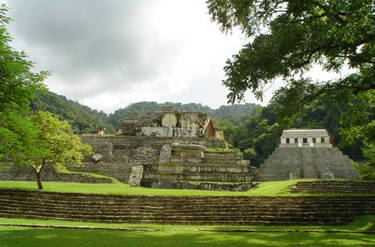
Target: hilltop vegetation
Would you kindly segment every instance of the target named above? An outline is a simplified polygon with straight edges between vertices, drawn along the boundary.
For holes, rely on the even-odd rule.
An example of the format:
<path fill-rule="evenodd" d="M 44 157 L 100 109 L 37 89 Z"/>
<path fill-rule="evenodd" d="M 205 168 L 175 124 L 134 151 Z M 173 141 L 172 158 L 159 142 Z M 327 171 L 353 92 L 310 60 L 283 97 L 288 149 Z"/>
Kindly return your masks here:
<path fill-rule="evenodd" d="M 70 123 L 75 133 L 79 134 L 88 133 L 96 133 L 98 129 L 104 127 L 108 133 L 114 133 L 119 121 L 136 113 L 147 113 L 161 110 L 163 106 L 173 106 L 175 110 L 184 111 L 201 112 L 206 113 L 218 120 L 227 120 L 234 124 L 238 124 L 240 122 L 245 122 L 248 117 L 252 114 L 257 105 L 248 103 L 225 106 L 221 106 L 217 109 L 213 109 L 207 106 L 200 104 L 193 103 L 187 104 L 167 102 L 166 103 L 148 102 L 140 102 L 131 104 L 124 108 L 116 110 L 113 114 L 108 115 L 101 111 L 94 110 L 89 107 L 68 99 L 64 96 L 56 94 L 52 92 L 48 92 L 44 93 L 38 93 L 31 103 L 31 108 L 35 111 L 48 111 L 60 116 L 61 119 L 66 120 Z"/>
<path fill-rule="evenodd" d="M 79 134 L 86 133 L 93 133 L 97 132 L 99 128 L 106 128 L 109 133 L 114 133 L 114 127 L 110 124 L 109 117 L 104 112 L 100 111 L 94 110 L 86 106 L 74 101 L 68 99 L 64 96 L 56 94 L 52 92 L 46 92 L 40 93 L 40 92 L 36 94 L 36 96 L 31 102 L 31 107 L 33 111 L 47 111 L 53 113 L 57 115 L 62 119 L 68 121 L 72 127 L 75 133 Z"/>

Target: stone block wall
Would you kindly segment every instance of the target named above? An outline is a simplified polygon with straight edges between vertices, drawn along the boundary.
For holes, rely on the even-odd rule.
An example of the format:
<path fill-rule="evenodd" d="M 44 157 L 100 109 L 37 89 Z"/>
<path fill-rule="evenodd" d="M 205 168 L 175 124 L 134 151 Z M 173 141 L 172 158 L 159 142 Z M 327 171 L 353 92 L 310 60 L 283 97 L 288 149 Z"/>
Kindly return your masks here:
<path fill-rule="evenodd" d="M 197 145 L 173 145 L 163 147 L 160 161 L 166 161 L 147 165 L 146 164 L 142 185 L 157 188 L 211 189 L 216 190 L 247 190 L 252 186 L 252 182 L 257 181 L 257 169 L 251 167 L 249 162 L 238 157 L 234 151 L 216 152 L 206 152 L 205 147 Z M 167 155 L 168 151 L 171 155 Z"/>
<path fill-rule="evenodd" d="M 375 182 L 369 182 L 347 181 L 325 180 L 321 180 L 317 181 L 299 182 L 292 187 L 292 193 L 343 193 L 360 194 L 375 193 Z"/>
<path fill-rule="evenodd" d="M 85 161 L 82 167 L 76 167 L 68 166 L 68 170 L 87 172 L 91 172 L 105 175 L 113 177 L 123 182 L 127 183 L 129 178 L 132 167 L 141 165 L 146 167 L 150 167 L 154 164 L 158 164 L 160 160 L 166 159 L 164 163 L 168 163 L 171 157 L 168 157 L 171 150 L 164 152 L 165 158 L 163 155 L 163 147 L 166 148 L 173 143 L 176 145 L 199 145 L 209 147 L 224 148 L 226 143 L 222 140 L 218 140 L 213 138 L 188 138 L 166 137 L 129 136 L 106 136 L 88 135 L 86 136 L 81 136 L 82 142 L 89 144 L 93 147 L 94 153 L 102 154 L 103 158 L 100 162 L 95 163 L 88 157 Z"/>
<path fill-rule="evenodd" d="M 277 148 L 274 152 L 264 163 L 260 168 L 261 181 L 284 180 L 303 178 L 332 179 L 338 179 L 359 180 L 359 173 L 350 165 L 352 161 L 337 148 Z"/>

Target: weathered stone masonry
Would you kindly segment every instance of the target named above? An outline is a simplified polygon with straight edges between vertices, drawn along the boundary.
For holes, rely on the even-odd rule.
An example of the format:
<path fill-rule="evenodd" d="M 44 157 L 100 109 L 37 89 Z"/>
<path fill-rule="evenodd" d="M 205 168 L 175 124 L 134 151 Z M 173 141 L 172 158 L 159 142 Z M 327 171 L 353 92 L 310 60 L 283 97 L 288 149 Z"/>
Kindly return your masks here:
<path fill-rule="evenodd" d="M 95 162 L 90 159 L 86 159 L 82 167 L 68 167 L 69 170 L 91 172 L 111 176 L 127 184 L 132 167 L 137 166 L 143 166 L 144 170 L 141 184 L 145 186 L 168 188 L 173 188 L 220 189 L 220 187 L 232 188 L 234 190 L 246 189 L 255 178 L 256 174 L 256 169 L 250 167 L 249 162 L 239 158 L 235 152 L 228 150 L 224 152 L 216 151 L 207 152 L 206 147 L 222 150 L 225 150 L 225 141 L 212 138 L 189 138 L 167 137 L 131 136 L 103 136 L 93 135 L 91 136 L 82 136 L 82 141 L 89 144 L 93 147 L 95 153 L 100 154 L 103 159 L 99 162 Z M 238 183 L 238 185 L 219 186 L 211 184 L 220 182 L 231 183 Z M 243 185 L 248 183 L 247 187 Z"/>
<path fill-rule="evenodd" d="M 260 166 L 261 181 L 284 180 L 302 178 L 335 179 L 359 180 L 359 173 L 350 165 L 352 161 L 337 148 L 332 146 L 327 130 L 317 130 L 284 130 L 281 139 L 280 145 L 266 161 Z"/>

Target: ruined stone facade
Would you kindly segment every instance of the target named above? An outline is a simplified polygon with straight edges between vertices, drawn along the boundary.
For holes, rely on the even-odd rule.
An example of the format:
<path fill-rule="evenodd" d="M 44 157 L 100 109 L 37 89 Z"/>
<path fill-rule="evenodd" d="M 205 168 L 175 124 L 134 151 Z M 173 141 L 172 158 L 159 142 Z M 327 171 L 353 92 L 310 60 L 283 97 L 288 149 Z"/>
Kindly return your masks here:
<path fill-rule="evenodd" d="M 212 118 L 210 118 L 207 114 L 196 112 L 194 112 L 162 111 L 164 112 L 159 112 L 147 113 L 139 116 L 135 116 L 122 120 L 118 131 L 118 135 L 135 136 L 145 136 L 168 137 L 183 137 L 187 138 L 198 137 L 203 137 L 214 138 L 224 140 L 223 132 L 217 128 Z"/>
<path fill-rule="evenodd" d="M 234 190 L 243 190 L 248 189 L 256 178 L 257 174 L 256 168 L 251 167 L 248 161 L 243 160 L 234 152 L 226 149 L 225 141 L 212 138 L 199 138 L 140 136 L 106 136 L 90 135 L 81 137 L 82 141 L 91 145 L 95 153 L 102 155 L 102 160 L 98 162 L 94 162 L 90 157 L 85 160 L 82 167 L 68 167 L 68 169 L 73 171 L 90 172 L 110 176 L 128 184 L 131 173 L 133 167 L 140 166 L 144 167 L 140 185 L 157 188 L 170 188 Z"/>
<path fill-rule="evenodd" d="M 333 179 L 338 179 L 359 180 L 359 173 L 350 165 L 352 161 L 337 148 L 333 147 L 327 131 L 322 129 L 310 129 L 308 130 L 284 130 L 280 141 L 280 145 L 264 163 L 260 168 L 260 177 L 262 181 L 283 180 L 302 178 Z"/>
<path fill-rule="evenodd" d="M 293 129 L 291 130 L 284 130 L 280 139 L 280 148 L 306 147 L 325 148 L 331 148 L 332 146 L 328 132 L 324 129 L 307 129 L 309 130 L 301 129 L 297 130 Z"/>

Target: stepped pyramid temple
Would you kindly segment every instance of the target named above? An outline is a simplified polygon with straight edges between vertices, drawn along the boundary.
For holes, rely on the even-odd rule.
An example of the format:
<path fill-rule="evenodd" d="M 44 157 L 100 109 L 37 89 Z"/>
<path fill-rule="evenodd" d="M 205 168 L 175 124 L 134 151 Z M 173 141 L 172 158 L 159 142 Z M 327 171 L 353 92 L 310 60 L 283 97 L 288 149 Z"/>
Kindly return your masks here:
<path fill-rule="evenodd" d="M 359 180 L 359 173 L 350 165 L 352 161 L 337 148 L 332 146 L 328 132 L 324 129 L 294 129 L 292 130 L 284 130 L 281 137 L 279 146 L 265 162 L 260 169 L 260 177 L 261 181 L 283 180 L 302 178 L 333 179 L 338 179 Z"/>
<path fill-rule="evenodd" d="M 82 136 L 82 141 L 91 145 L 100 160 L 89 159 L 84 162 L 84 166 L 79 168 L 69 167 L 71 170 L 97 173 L 113 177 L 123 182 L 128 182 L 132 184 L 160 188 L 168 188 L 241 190 L 249 188 L 256 175 L 256 168 L 250 166 L 249 162 L 239 157 L 235 151 L 227 149 L 223 134 L 217 127 L 213 120 L 207 114 L 196 112 L 181 112 L 168 108 L 162 111 L 143 114 L 122 120 L 116 136 L 102 136 L 98 135 Z"/>

